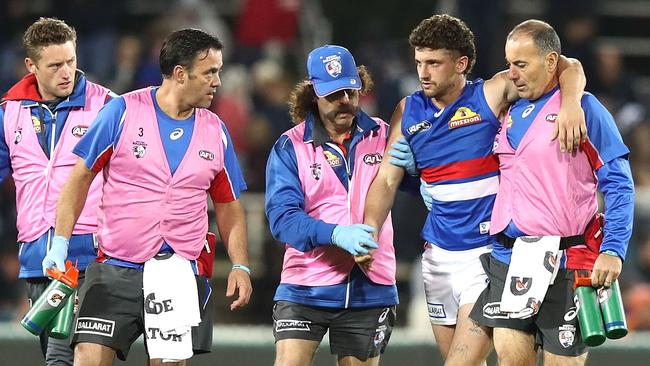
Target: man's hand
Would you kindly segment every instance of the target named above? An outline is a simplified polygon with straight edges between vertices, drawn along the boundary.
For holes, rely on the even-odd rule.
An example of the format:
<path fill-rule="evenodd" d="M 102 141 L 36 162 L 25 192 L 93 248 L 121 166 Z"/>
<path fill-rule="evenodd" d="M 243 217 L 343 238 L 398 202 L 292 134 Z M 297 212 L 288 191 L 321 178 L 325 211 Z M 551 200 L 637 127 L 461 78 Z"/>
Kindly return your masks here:
<path fill-rule="evenodd" d="M 595 262 L 591 273 L 592 286 L 597 287 L 603 286 L 608 287 L 617 279 L 622 269 L 622 260 L 617 255 L 613 255 L 602 253 L 600 253 Z"/>
<path fill-rule="evenodd" d="M 354 256 L 354 259 L 356 263 L 362 267 L 365 271 L 369 271 L 371 265 L 373 261 L 372 253 L 368 253 L 368 254 L 358 256 Z"/>
<path fill-rule="evenodd" d="M 413 154 L 409 144 L 404 137 L 400 137 L 396 142 L 391 145 L 391 150 L 387 153 L 393 158 L 389 160 L 392 165 L 404 168 L 407 173 L 412 176 L 417 176 L 418 174 Z"/>
<path fill-rule="evenodd" d="M 245 270 L 241 269 L 233 268 L 228 277 L 226 296 L 230 297 L 234 296 L 236 291 L 238 292 L 238 298 L 230 304 L 230 309 L 233 310 L 244 307 L 249 302 L 252 292 L 252 287 L 249 274 Z"/>
<path fill-rule="evenodd" d="M 355 263 L 359 265 L 364 271 L 371 271 L 370 267 L 374 259 L 372 255 L 372 254 L 374 250 L 370 250 L 367 254 L 365 254 L 354 256 Z M 376 243 L 378 240 L 378 233 L 379 232 L 375 231 L 371 233 L 372 238 Z"/>
<path fill-rule="evenodd" d="M 574 105 L 570 103 L 566 103 L 561 106 L 554 128 L 552 137 L 552 141 L 559 137 L 560 141 L 560 148 L 562 152 L 571 152 L 579 148 L 581 142 L 587 141 L 587 132 L 584 112 L 578 104 Z"/>
<path fill-rule="evenodd" d="M 332 243 L 337 246 L 347 251 L 354 256 L 368 254 L 370 249 L 377 249 L 378 245 L 371 235 L 376 230 L 372 226 L 361 224 L 355 224 L 346 226 L 341 225 L 335 226 L 332 236 Z"/>
<path fill-rule="evenodd" d="M 65 272 L 65 261 L 67 258 L 68 252 L 69 240 L 62 236 L 54 236 L 51 246 L 47 254 L 44 258 L 42 262 L 42 267 L 44 276 L 48 276 L 47 275 L 46 269 L 50 268 L 51 269 L 55 267 L 60 271 Z"/>

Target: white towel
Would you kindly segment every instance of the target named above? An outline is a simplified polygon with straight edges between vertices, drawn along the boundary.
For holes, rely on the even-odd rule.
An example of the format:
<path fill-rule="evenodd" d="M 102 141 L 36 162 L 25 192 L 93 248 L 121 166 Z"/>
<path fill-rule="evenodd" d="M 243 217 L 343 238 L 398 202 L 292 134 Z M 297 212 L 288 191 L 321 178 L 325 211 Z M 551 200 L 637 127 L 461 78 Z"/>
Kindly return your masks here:
<path fill-rule="evenodd" d="M 536 314 L 541 306 L 549 285 L 553 283 L 558 270 L 561 251 L 559 248 L 560 236 L 545 236 L 543 237 L 521 237 L 516 239 L 513 248 L 509 267 L 504 286 L 500 307 L 501 311 L 510 313 L 509 318 L 527 318 Z"/>
<path fill-rule="evenodd" d="M 147 349 L 151 359 L 163 359 L 163 362 L 175 362 L 191 358 L 192 352 L 191 327 L 199 324 L 200 318 L 196 280 L 189 261 L 175 254 L 170 254 L 156 256 L 145 263 L 143 276 L 144 310 L 144 320 Z"/>

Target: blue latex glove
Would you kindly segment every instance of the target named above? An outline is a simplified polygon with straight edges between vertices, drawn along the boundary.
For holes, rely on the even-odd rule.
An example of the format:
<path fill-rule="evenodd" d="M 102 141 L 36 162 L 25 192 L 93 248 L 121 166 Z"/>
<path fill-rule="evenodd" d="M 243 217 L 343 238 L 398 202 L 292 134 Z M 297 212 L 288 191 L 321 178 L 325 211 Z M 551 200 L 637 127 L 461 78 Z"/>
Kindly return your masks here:
<path fill-rule="evenodd" d="M 61 271 L 65 271 L 65 261 L 67 258 L 68 252 L 69 240 L 64 237 L 60 236 L 54 236 L 51 246 L 47 254 L 43 260 L 42 263 L 43 272 L 44 276 L 47 276 L 46 269 L 55 267 Z"/>
<path fill-rule="evenodd" d="M 394 158 L 390 160 L 390 164 L 404 168 L 409 175 L 414 176 L 419 176 L 418 172 L 412 151 L 409 144 L 404 137 L 400 137 L 396 142 L 391 145 L 391 150 L 387 153 Z"/>
<path fill-rule="evenodd" d="M 368 254 L 369 250 L 378 248 L 377 244 L 370 233 L 374 232 L 376 229 L 368 225 L 360 224 L 346 226 L 338 225 L 334 228 L 332 235 L 332 243 L 341 248 L 356 256 Z"/>
<path fill-rule="evenodd" d="M 421 181 L 420 188 L 420 193 L 422 197 L 424 203 L 428 210 L 431 211 L 433 203 L 433 198 L 426 188 L 425 183 L 422 179 Z"/>

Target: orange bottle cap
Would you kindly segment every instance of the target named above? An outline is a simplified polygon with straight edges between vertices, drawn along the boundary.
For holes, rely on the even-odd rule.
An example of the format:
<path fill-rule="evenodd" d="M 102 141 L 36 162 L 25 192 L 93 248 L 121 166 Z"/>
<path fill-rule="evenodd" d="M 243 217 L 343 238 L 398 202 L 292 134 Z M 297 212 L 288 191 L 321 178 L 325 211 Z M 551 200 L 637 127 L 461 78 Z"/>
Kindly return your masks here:
<path fill-rule="evenodd" d="M 72 288 L 76 288 L 78 284 L 78 279 L 79 271 L 75 264 L 73 267 L 71 260 L 66 260 L 66 270 L 67 271 L 63 272 L 57 269 L 46 269 L 46 273 L 52 278 L 61 282 Z"/>
<path fill-rule="evenodd" d="M 578 275 L 578 271 L 575 271 L 574 274 L 574 286 L 573 284 L 574 289 L 578 287 L 588 286 L 592 286 L 592 282 L 590 277 L 591 275 L 591 271 L 583 271 L 583 273 Z"/>

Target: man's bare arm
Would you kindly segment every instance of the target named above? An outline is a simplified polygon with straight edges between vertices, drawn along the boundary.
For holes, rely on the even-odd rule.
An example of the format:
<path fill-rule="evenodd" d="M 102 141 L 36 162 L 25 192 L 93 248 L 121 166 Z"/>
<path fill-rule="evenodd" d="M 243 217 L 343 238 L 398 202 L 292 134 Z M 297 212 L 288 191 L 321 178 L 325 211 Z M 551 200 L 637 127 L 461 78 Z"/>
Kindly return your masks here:
<path fill-rule="evenodd" d="M 395 166 L 390 163 L 391 157 L 388 153 L 393 143 L 403 136 L 401 132 L 401 121 L 405 103 L 405 99 L 403 99 L 396 108 L 392 116 L 391 121 L 389 137 L 384 153 L 380 168 L 372 183 L 366 198 L 364 214 L 364 223 L 376 228 L 378 233 L 392 207 L 396 193 L 404 175 L 404 170 L 400 167 Z"/>
<path fill-rule="evenodd" d="M 90 186 L 97 173 L 87 168 L 84 163 L 83 159 L 79 158 L 61 192 L 57 205 L 56 214 L 55 235 L 64 237 L 68 239 L 71 237 L 74 227 L 78 219 L 85 204 Z"/>
<path fill-rule="evenodd" d="M 215 207 L 216 219 L 218 230 L 232 264 L 238 264 L 248 267 L 249 263 L 247 244 L 247 229 L 244 211 L 239 200 L 235 200 L 227 203 L 221 203 L 213 202 Z M 252 286 L 248 273 L 240 269 L 233 269 L 230 273 L 226 292 L 226 296 L 230 297 L 234 295 L 236 290 L 238 291 L 238 298 L 234 300 L 230 307 L 233 310 L 244 306 L 249 302 L 252 291 Z"/>

